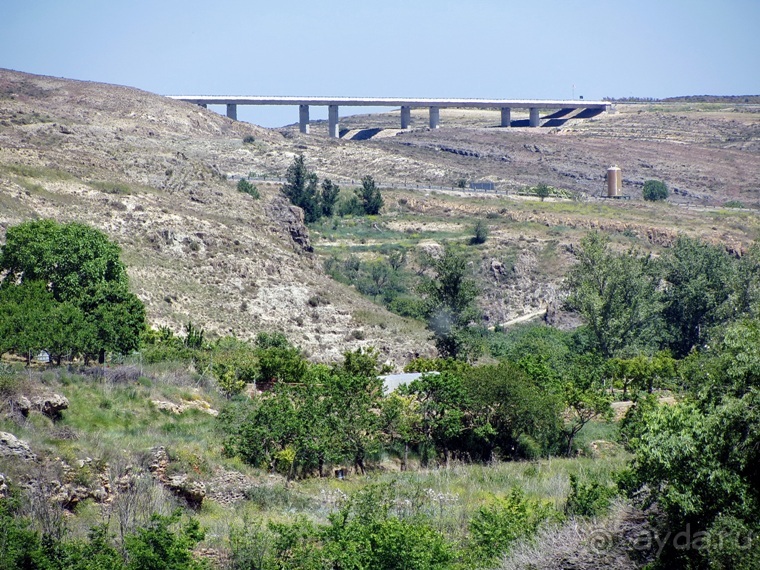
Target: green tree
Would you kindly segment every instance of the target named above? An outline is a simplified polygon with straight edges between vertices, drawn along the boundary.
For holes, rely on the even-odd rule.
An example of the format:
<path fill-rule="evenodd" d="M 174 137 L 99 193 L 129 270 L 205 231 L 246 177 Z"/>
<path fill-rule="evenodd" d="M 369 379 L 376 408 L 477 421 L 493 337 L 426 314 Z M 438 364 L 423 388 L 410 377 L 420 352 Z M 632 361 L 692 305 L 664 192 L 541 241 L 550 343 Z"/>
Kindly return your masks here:
<path fill-rule="evenodd" d="M 422 417 L 419 411 L 419 403 L 414 397 L 394 391 L 387 395 L 382 402 L 381 432 L 385 443 L 391 449 L 399 443 L 404 449 L 399 453 L 401 460 L 401 470 L 406 471 L 408 464 L 408 456 L 410 447 L 415 447 L 423 442 L 422 429 Z"/>
<path fill-rule="evenodd" d="M 468 395 L 468 413 L 472 427 L 472 437 L 466 448 L 473 457 L 487 462 L 493 460 L 495 454 L 501 458 L 526 457 L 533 458 L 537 455 L 546 455 L 556 451 L 562 436 L 562 401 L 553 391 L 544 389 L 533 381 L 516 365 L 507 362 L 497 365 L 474 367 L 465 377 L 465 388 Z"/>
<path fill-rule="evenodd" d="M 11 351 L 26 358 L 28 364 L 33 356 L 45 349 L 49 340 L 50 328 L 53 324 L 49 318 L 53 311 L 58 305 L 55 301 L 46 284 L 42 281 L 28 281 L 19 285 L 4 283 L 0 286 L 0 354 Z M 65 333 L 73 332 L 66 329 Z"/>
<path fill-rule="evenodd" d="M 97 352 L 98 346 L 97 340 L 98 332 L 94 322 L 87 320 L 83 312 L 71 303 L 56 303 L 49 314 L 49 320 L 47 327 L 45 349 L 49 355 L 51 360 L 60 365 L 64 357 L 71 358 L 74 354 L 93 354 Z"/>
<path fill-rule="evenodd" d="M 482 220 L 478 220 L 475 225 L 473 229 L 473 236 L 470 240 L 472 244 L 481 244 L 485 243 L 488 237 L 489 231 L 488 225 Z"/>
<path fill-rule="evenodd" d="M 648 201 L 661 201 L 667 199 L 669 193 L 667 186 L 664 182 L 655 180 L 647 180 L 644 184 L 642 194 L 644 199 Z"/>
<path fill-rule="evenodd" d="M 70 323 L 83 321 L 76 347 L 70 345 L 69 350 L 79 349 L 87 360 L 98 354 L 102 362 L 107 351 L 127 353 L 137 348 L 141 334 L 145 326 L 145 310 L 141 301 L 129 291 L 126 270 L 119 258 L 120 248 L 100 231 L 79 223 L 60 224 L 50 219 L 23 223 L 8 229 L 5 244 L 0 255 L 0 271 L 5 271 L 1 286 L 5 288 L 18 287 L 30 282 L 41 281 L 46 283 L 54 301 L 47 310 L 50 317 L 57 304 L 65 303 L 81 312 L 82 319 L 69 309 L 65 320 Z M 65 323 L 52 321 L 60 336 L 60 329 Z M 84 332 L 90 333 L 86 339 Z"/>
<path fill-rule="evenodd" d="M 362 187 L 354 190 L 366 215 L 375 215 L 379 214 L 380 210 L 383 206 L 383 199 L 379 188 L 377 187 L 373 177 L 368 175 L 362 179 Z"/>
<path fill-rule="evenodd" d="M 734 284 L 734 297 L 733 304 L 737 313 L 744 314 L 754 317 L 760 316 L 760 242 L 755 241 L 748 249 L 739 261 L 736 267 L 736 272 Z"/>
<path fill-rule="evenodd" d="M 700 539 L 702 548 L 680 548 L 677 542 L 667 540 L 656 563 L 659 568 L 687 567 L 700 568 L 754 568 L 760 560 L 760 549 L 755 541 L 747 545 L 748 537 L 758 532 L 760 474 L 757 468 L 760 462 L 760 392 L 753 388 L 741 398 L 726 397 L 720 405 L 703 410 L 693 403 L 659 406 L 644 415 L 644 427 L 633 441 L 634 457 L 631 469 L 620 481 L 630 494 L 644 493 L 645 505 L 656 502 L 663 515 L 661 526 L 666 529 L 690 530 L 688 541 Z M 734 534 L 725 535 L 726 526 L 734 527 Z"/>
<path fill-rule="evenodd" d="M 423 443 L 422 454 L 423 465 L 428 463 L 431 451 L 436 451 L 448 463 L 451 453 L 461 447 L 459 443 L 468 429 L 468 395 L 461 377 L 451 373 L 445 372 L 441 374 L 429 373 L 398 389 L 399 394 L 414 397 L 418 403 L 420 438 Z"/>
<path fill-rule="evenodd" d="M 566 454 L 571 456 L 575 438 L 580 431 L 591 421 L 597 418 L 609 418 L 612 411 L 609 397 L 604 394 L 601 389 L 590 386 L 585 386 L 580 382 L 569 380 L 564 387 L 564 403 L 569 413 L 565 428 L 566 442 Z"/>
<path fill-rule="evenodd" d="M 607 359 L 619 354 L 658 346 L 661 334 L 661 295 L 658 289 L 659 280 L 653 260 L 649 257 L 642 257 L 631 251 L 620 255 L 609 251 L 609 239 L 596 232 L 592 232 L 583 238 L 576 254 L 578 262 L 568 274 L 567 284 L 569 291 L 567 306 L 581 315 L 589 329 L 594 348 Z"/>
<path fill-rule="evenodd" d="M 241 178 L 237 184 L 237 190 L 240 192 L 245 193 L 251 196 L 255 199 L 260 199 L 260 194 L 258 188 L 254 185 L 249 182 L 244 178 Z"/>
<path fill-rule="evenodd" d="M 340 192 L 340 187 L 329 179 L 324 179 L 321 186 L 320 205 L 321 203 L 321 215 L 325 217 L 332 217 L 335 212 L 335 208 Z"/>
<path fill-rule="evenodd" d="M 536 194 L 540 199 L 543 202 L 551 193 L 549 186 L 544 183 L 540 183 L 540 184 L 536 186 L 535 191 Z"/>
<path fill-rule="evenodd" d="M 293 162 L 288 168 L 286 175 L 287 182 L 283 186 L 283 191 L 292 204 L 299 207 L 303 210 L 305 222 L 310 223 L 317 221 L 322 216 L 322 207 L 320 203 L 318 191 L 318 180 L 317 175 L 313 172 L 309 171 L 305 164 L 304 156 L 302 154 L 295 157 Z"/>
<path fill-rule="evenodd" d="M 731 300 L 731 285 L 736 282 L 736 267 L 724 249 L 687 237 L 679 237 L 671 248 L 662 257 L 663 277 L 666 283 L 663 314 L 670 334 L 670 346 L 677 359 L 686 356 L 693 348 L 703 344 L 711 327 L 725 321 L 734 312 Z"/>
<path fill-rule="evenodd" d="M 480 319 L 480 313 L 475 303 L 479 291 L 474 281 L 468 274 L 467 262 L 464 256 L 456 252 L 448 243 L 438 258 L 431 257 L 427 260 L 433 271 L 433 276 L 424 280 L 418 288 L 424 298 L 425 312 L 428 322 L 428 328 L 433 332 L 434 340 L 440 356 L 444 358 L 458 358 L 462 359 L 473 358 L 479 353 L 480 348 L 478 340 L 473 333 L 472 328 Z"/>
<path fill-rule="evenodd" d="M 346 359 L 353 361 L 347 368 L 337 374 L 327 374 L 322 377 L 322 383 L 325 391 L 323 405 L 329 431 L 335 438 L 336 455 L 342 460 L 352 462 L 357 472 L 365 473 L 367 458 L 377 453 L 380 449 L 381 410 L 383 394 L 383 381 L 377 374 L 376 359 L 370 358 L 370 367 L 367 369 L 367 359 L 362 358 L 361 348 L 358 353 L 346 353 Z"/>
<path fill-rule="evenodd" d="M 614 382 L 623 389 L 623 398 L 627 397 L 629 386 L 638 391 L 646 391 L 650 393 L 656 388 L 664 388 L 676 377 L 677 367 L 677 361 L 666 351 L 661 351 L 652 357 L 640 354 L 628 359 L 617 358 L 609 359 L 607 366 Z"/>

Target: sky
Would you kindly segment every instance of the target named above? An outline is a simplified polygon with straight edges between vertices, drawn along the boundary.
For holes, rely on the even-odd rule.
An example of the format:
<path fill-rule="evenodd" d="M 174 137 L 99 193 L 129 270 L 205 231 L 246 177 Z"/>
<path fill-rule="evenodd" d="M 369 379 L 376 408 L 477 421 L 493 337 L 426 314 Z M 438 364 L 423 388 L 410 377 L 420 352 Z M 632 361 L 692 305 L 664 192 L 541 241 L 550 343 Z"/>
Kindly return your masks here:
<path fill-rule="evenodd" d="M 605 97 L 760 94 L 760 0 L 459 0 L 264 0 L 0 0 L 0 68 L 53 76 L 126 85 L 165 95 L 356 96 L 572 99 L 582 96 L 587 100 Z M 297 122 L 296 107 L 240 107 L 238 118 L 270 127 Z M 311 119 L 326 119 L 327 109 L 314 107 Z"/>

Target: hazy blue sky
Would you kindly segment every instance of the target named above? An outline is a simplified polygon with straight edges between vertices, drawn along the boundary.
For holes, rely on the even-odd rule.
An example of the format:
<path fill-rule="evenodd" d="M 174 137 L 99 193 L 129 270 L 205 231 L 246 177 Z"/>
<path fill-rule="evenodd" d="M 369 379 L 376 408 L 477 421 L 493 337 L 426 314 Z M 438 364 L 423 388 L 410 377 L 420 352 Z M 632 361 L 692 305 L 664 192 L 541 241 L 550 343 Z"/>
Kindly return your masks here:
<path fill-rule="evenodd" d="M 129 85 L 161 94 L 381 96 L 524 98 L 585 98 L 714 94 L 760 94 L 760 0 L 537 0 L 522 2 L 503 0 L 374 0 L 275 1 L 239 0 L 0 0 L 0 67 L 40 74 Z M 297 121 L 297 108 L 241 108 L 240 118 L 271 126 Z M 311 117 L 321 118 L 327 111 L 315 108 Z"/>

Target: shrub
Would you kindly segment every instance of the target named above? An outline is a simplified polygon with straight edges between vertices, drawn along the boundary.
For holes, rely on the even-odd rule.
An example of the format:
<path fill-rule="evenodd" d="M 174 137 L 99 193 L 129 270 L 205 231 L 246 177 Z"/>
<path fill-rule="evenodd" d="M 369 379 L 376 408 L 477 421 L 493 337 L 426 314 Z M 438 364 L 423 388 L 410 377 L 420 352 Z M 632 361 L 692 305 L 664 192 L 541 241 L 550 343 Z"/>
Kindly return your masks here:
<path fill-rule="evenodd" d="M 616 495 L 616 489 L 609 487 L 603 486 L 595 480 L 586 485 L 580 484 L 576 475 L 570 475 L 570 480 L 571 490 L 566 502 L 565 511 L 566 515 L 572 515 L 592 517 L 604 514 L 608 511 L 610 506 L 612 497 Z"/>
<path fill-rule="evenodd" d="M 668 196 L 668 188 L 664 182 L 655 180 L 648 180 L 644 183 L 643 190 L 643 198 L 648 201 L 658 201 L 665 200 Z"/>
<path fill-rule="evenodd" d="M 337 212 L 340 217 L 353 216 L 360 216 L 365 213 L 361 203 L 357 196 L 352 196 L 349 198 L 342 198 L 337 205 Z"/>
<path fill-rule="evenodd" d="M 488 225 L 482 220 L 478 220 L 475 225 L 473 229 L 473 236 L 471 239 L 471 244 L 481 244 L 485 243 L 488 237 L 489 231 Z"/>
<path fill-rule="evenodd" d="M 256 140 L 254 136 L 252 135 L 248 135 L 243 138 L 243 143 L 246 144 L 251 144 L 255 143 Z"/>
<path fill-rule="evenodd" d="M 153 515 L 149 524 L 144 528 L 139 528 L 136 534 L 128 536 L 125 544 L 129 559 L 127 570 L 199 570 L 207 568 L 206 564 L 193 559 L 192 550 L 204 537 L 204 533 L 196 519 L 191 519 L 181 526 L 176 532 L 169 528 L 176 525 L 180 522 L 180 511 L 176 511 L 172 516 Z"/>
<path fill-rule="evenodd" d="M 519 538 L 533 536 L 544 521 L 561 519 L 561 514 L 554 509 L 549 502 L 526 498 L 520 489 L 514 488 L 509 495 L 503 498 L 497 498 L 493 504 L 480 508 L 470 522 L 471 539 L 476 550 L 483 559 L 489 559 L 494 558 L 508 551 L 511 544 Z"/>
<path fill-rule="evenodd" d="M 11 366 L 6 364 L 0 363 L 0 401 L 11 397 L 17 394 L 20 387 L 20 381 L 14 372 Z"/>
<path fill-rule="evenodd" d="M 237 185 L 237 191 L 245 193 L 251 196 L 255 199 L 260 199 L 260 194 L 258 188 L 243 178 L 241 178 Z"/>
<path fill-rule="evenodd" d="M 744 203 L 740 201 L 736 200 L 732 200 L 725 202 L 723 205 L 724 208 L 737 208 L 741 209 L 746 207 Z"/>
<path fill-rule="evenodd" d="M 544 183 L 540 183 L 539 185 L 535 187 L 535 193 L 542 201 L 551 194 L 550 187 Z"/>

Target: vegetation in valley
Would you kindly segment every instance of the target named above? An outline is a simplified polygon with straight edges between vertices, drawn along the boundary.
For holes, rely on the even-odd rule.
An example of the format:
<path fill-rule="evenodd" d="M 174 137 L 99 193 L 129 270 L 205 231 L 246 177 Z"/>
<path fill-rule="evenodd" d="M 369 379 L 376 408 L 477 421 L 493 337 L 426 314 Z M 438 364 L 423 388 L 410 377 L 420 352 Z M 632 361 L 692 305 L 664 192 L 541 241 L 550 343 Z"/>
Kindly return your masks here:
<path fill-rule="evenodd" d="M 608 115 L 536 129 L 500 129 L 498 111 L 442 110 L 444 129 L 428 129 L 425 109 L 413 111 L 412 128 L 392 137 L 397 115 L 343 116 L 341 125 L 366 129 L 372 140 L 335 140 L 299 133 L 296 125 L 272 131 L 129 88 L 3 71 L 2 147 L 0 153 L 0 429 L 0 568 L 213 568 L 217 569 L 352 568 L 523 569 L 758 568 L 758 432 L 759 260 L 757 202 L 757 97 L 630 102 Z M 620 159 L 626 200 L 603 200 L 605 167 Z M 384 378 L 391 364 L 415 376 Z"/>

